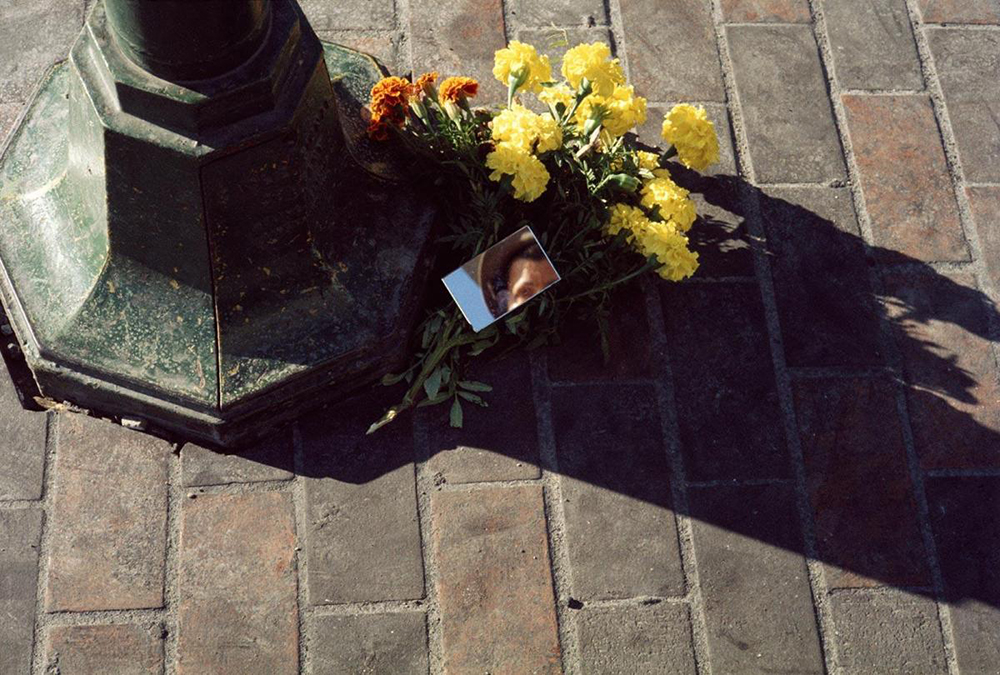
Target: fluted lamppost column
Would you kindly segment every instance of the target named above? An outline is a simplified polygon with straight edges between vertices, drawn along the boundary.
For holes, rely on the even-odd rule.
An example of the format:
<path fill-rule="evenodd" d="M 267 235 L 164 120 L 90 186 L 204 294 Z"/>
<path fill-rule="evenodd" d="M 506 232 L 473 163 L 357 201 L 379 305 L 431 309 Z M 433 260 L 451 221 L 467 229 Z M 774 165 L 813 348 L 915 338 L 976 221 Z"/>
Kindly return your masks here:
<path fill-rule="evenodd" d="M 0 294 L 31 378 L 23 387 L 26 401 L 48 406 L 66 403 L 172 437 L 231 447 L 252 440 L 318 402 L 340 398 L 398 366 L 417 310 L 427 270 L 432 213 L 406 184 L 398 157 L 365 137 L 362 107 L 381 71 L 372 57 L 317 40 L 295 0 L 105 0 L 96 3 L 68 59 L 49 71 L 0 162 Z"/>

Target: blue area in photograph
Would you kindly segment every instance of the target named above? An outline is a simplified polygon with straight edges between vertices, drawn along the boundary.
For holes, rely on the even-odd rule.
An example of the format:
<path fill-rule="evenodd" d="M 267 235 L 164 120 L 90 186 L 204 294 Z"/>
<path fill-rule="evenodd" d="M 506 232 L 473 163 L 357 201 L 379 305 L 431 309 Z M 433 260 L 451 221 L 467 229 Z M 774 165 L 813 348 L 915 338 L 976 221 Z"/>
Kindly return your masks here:
<path fill-rule="evenodd" d="M 466 319 L 477 332 L 488 326 L 496 320 L 489 311 L 481 290 L 476 282 L 462 266 L 446 276 L 442 280 L 463 313 Z"/>

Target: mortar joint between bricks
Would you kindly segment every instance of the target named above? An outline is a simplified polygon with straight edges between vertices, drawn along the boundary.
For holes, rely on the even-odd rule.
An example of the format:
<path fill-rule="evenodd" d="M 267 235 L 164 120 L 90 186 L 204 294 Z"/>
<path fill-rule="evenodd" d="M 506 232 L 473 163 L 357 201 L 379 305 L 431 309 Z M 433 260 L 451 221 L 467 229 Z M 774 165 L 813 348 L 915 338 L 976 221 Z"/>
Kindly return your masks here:
<path fill-rule="evenodd" d="M 643 281 L 646 302 L 645 309 L 656 351 L 664 355 L 661 366 L 660 376 L 656 378 L 657 405 L 660 412 L 661 436 L 671 471 L 670 479 L 671 501 L 674 513 L 681 567 L 685 585 L 688 614 L 696 670 L 701 675 L 710 675 L 712 671 L 709 657 L 708 634 L 704 605 L 693 539 L 685 469 L 681 449 L 678 417 L 666 333 L 666 323 L 656 290 L 652 281 L 646 277 Z"/>
<path fill-rule="evenodd" d="M 560 478 L 558 472 L 558 456 L 551 411 L 551 382 L 548 377 L 546 355 L 535 350 L 529 357 L 533 402 L 535 407 L 539 465 L 543 487 L 543 501 L 551 577 L 556 605 L 556 616 L 561 662 L 565 671 L 570 673 L 579 672 L 582 666 L 579 647 L 573 615 L 569 608 L 572 592 L 571 566 L 566 539 L 566 524 Z"/>
<path fill-rule="evenodd" d="M 36 599 L 34 623 L 32 662 L 32 674 L 37 675 L 45 675 L 46 669 L 44 650 L 48 621 L 45 609 L 46 589 L 48 578 L 48 559 L 51 548 L 51 515 L 53 511 L 54 492 L 55 454 L 58 432 L 55 413 L 49 411 L 46 415 L 46 432 L 43 450 L 45 454 L 43 465 L 42 499 L 40 503 L 43 515 L 38 556 L 38 572 L 36 580 Z"/>
<path fill-rule="evenodd" d="M 751 248 L 755 272 L 759 283 L 775 376 L 775 382 L 786 435 L 786 441 L 792 472 L 796 508 L 804 546 L 809 585 L 820 643 L 820 648 L 826 669 L 833 672 L 836 657 L 835 631 L 827 600 L 825 579 L 822 566 L 816 562 L 815 528 L 806 487 L 806 478 L 801 446 L 799 440 L 791 388 L 791 380 L 784 357 L 784 349 L 769 262 L 765 250 L 766 234 L 761 216 L 758 195 L 748 184 L 740 183 L 739 196 L 746 209 L 746 228 L 751 237 Z M 723 73 L 723 82 L 733 122 L 737 166 L 746 166 L 752 183 L 756 185 L 748 139 L 733 73 L 733 68 L 719 0 L 712 0 L 716 37 Z M 826 81 L 827 92 L 831 93 L 830 82 Z M 814 13 L 812 27 L 814 34 L 816 17 Z M 824 67 L 824 77 L 829 76 Z"/>
<path fill-rule="evenodd" d="M 430 673 L 444 673 L 444 657 L 440 609 L 437 591 L 438 569 L 434 555 L 431 495 L 435 490 L 433 473 L 428 465 L 430 458 L 430 440 L 424 416 L 414 415 L 412 430 L 415 459 L 415 487 L 417 499 L 417 511 L 424 578 L 424 608 L 426 612 L 427 646 Z"/>
<path fill-rule="evenodd" d="M 879 297 L 885 297 L 880 271 L 883 266 L 875 259 L 873 230 L 859 178 L 858 170 L 838 84 L 832 73 L 833 54 L 826 35 L 821 0 L 810 0 L 815 32 L 822 62 L 829 80 L 836 127 L 840 138 L 851 186 L 851 193 L 867 257 L 872 264 L 869 268 L 869 279 L 874 293 Z M 917 505 L 918 522 L 937 597 L 937 609 L 947 664 L 951 675 L 958 675 L 948 607 L 943 602 L 943 584 L 930 527 L 926 497 L 915 448 L 903 380 L 898 376 L 895 380 L 896 404 L 902 429 L 908 469 Z M 892 333 L 889 318 L 880 311 L 881 340 L 888 364 L 897 372 L 902 373 L 902 357 Z M 911 1 L 906 0 L 912 31 L 920 60 L 925 89 L 929 90 L 930 76 L 925 52 L 921 47 L 921 33 L 918 19 Z"/>

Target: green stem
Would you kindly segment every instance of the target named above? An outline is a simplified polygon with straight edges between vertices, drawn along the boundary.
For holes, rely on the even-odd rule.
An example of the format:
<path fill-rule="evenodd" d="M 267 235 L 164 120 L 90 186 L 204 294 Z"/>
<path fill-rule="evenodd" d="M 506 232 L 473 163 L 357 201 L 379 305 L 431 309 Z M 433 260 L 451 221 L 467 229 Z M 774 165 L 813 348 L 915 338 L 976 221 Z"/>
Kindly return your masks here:
<path fill-rule="evenodd" d="M 630 273 L 620 278 L 584 292 L 579 293 L 568 297 L 558 299 L 559 302 L 569 302 L 579 298 L 583 297 L 607 290 L 626 282 L 648 271 L 661 267 L 663 265 L 657 261 L 653 261 L 644 265 Z"/>

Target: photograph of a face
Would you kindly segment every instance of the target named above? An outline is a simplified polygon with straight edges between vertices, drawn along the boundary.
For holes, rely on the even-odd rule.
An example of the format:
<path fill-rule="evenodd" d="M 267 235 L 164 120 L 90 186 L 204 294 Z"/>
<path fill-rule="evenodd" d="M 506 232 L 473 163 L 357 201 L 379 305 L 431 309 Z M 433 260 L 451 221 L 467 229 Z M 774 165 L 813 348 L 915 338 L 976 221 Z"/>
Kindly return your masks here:
<path fill-rule="evenodd" d="M 446 276 L 442 280 L 473 329 L 478 332 L 525 303 L 560 280 L 559 275 L 530 228 L 526 226 L 499 242 Z"/>

